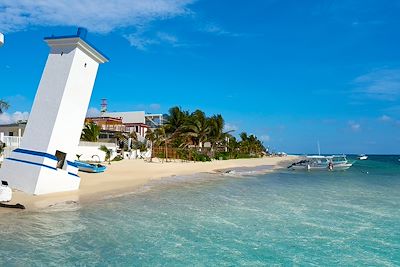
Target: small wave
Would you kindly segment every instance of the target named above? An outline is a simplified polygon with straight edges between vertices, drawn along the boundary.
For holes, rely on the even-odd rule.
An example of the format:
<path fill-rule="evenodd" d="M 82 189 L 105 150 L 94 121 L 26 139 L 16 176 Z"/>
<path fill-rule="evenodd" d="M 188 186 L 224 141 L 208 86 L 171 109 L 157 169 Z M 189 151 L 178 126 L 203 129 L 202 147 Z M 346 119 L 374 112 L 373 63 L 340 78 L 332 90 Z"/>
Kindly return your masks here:
<path fill-rule="evenodd" d="M 81 207 L 79 202 L 77 201 L 63 201 L 65 202 L 61 202 L 49 205 L 45 210 L 44 208 L 42 212 L 49 212 L 47 213 L 56 212 L 75 211 L 79 210 Z"/>
<path fill-rule="evenodd" d="M 226 169 L 218 170 L 217 172 L 221 174 L 223 176 L 237 177 L 254 176 L 262 175 L 272 171 L 273 167 L 273 166 L 266 165 L 266 166 L 246 167 L 239 167 L 230 169 Z"/>

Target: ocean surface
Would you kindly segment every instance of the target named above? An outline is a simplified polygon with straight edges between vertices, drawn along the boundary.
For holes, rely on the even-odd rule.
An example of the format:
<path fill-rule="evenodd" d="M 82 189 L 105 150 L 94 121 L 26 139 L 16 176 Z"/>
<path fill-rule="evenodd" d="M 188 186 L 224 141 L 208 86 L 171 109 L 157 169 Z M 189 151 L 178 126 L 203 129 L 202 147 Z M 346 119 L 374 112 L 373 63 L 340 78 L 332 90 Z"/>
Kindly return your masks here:
<path fill-rule="evenodd" d="M 396 156 L 371 156 L 367 161 L 357 161 L 350 170 L 339 172 L 297 172 L 285 170 L 263 175 L 260 168 L 254 170 L 241 168 L 225 174 L 201 174 L 185 177 L 173 177 L 149 184 L 132 193 L 87 204 L 71 203 L 53 207 L 44 212 L 34 212 L 24 211 L 0 216 L 0 266 L 205 266 L 400 266 L 400 162 Z"/>

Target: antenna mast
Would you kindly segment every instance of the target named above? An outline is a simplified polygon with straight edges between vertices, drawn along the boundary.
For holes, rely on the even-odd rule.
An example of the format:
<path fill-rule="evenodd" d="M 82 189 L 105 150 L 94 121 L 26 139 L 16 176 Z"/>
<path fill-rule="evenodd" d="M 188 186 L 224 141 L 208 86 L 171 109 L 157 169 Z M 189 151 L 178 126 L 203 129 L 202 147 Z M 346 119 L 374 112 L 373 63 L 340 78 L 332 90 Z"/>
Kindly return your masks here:
<path fill-rule="evenodd" d="M 108 106 L 107 101 L 107 99 L 103 98 L 102 100 L 101 98 L 101 116 L 105 116 L 104 115 L 107 111 L 107 104 Z"/>

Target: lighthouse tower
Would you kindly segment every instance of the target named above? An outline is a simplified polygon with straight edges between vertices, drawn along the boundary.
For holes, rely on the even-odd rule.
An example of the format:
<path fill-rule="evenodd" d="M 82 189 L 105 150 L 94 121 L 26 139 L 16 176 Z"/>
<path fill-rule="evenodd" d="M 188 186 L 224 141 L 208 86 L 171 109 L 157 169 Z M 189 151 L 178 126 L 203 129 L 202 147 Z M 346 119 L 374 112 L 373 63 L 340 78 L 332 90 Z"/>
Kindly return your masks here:
<path fill-rule="evenodd" d="M 0 179 L 7 181 L 12 188 L 36 195 L 65 191 L 78 190 L 80 183 L 77 166 L 73 162 L 76 156 L 76 152 L 89 103 L 99 64 L 107 62 L 108 58 L 86 41 L 87 29 L 79 28 L 76 35 L 68 36 L 49 37 L 44 39 L 51 48 L 41 79 L 20 147 L 12 152 L 10 157 L 6 158 L 0 171 Z"/>

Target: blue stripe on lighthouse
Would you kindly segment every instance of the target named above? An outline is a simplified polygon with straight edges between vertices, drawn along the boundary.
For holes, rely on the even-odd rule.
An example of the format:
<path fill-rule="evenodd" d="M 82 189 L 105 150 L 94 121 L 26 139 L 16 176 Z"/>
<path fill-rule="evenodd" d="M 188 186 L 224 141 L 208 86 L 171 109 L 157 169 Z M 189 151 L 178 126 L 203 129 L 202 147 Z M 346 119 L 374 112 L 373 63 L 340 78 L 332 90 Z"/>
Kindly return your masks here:
<path fill-rule="evenodd" d="M 24 160 L 12 158 L 6 158 L 6 160 L 10 160 L 24 163 L 38 166 L 43 167 L 45 167 L 53 170 L 57 170 L 57 168 L 50 166 L 39 163 L 38 163 Z"/>
<path fill-rule="evenodd" d="M 12 151 L 18 153 L 19 153 L 32 155 L 37 156 L 48 158 L 53 160 L 58 161 L 57 157 L 54 155 L 53 155 L 43 152 L 36 151 L 24 149 L 18 148 Z"/>

